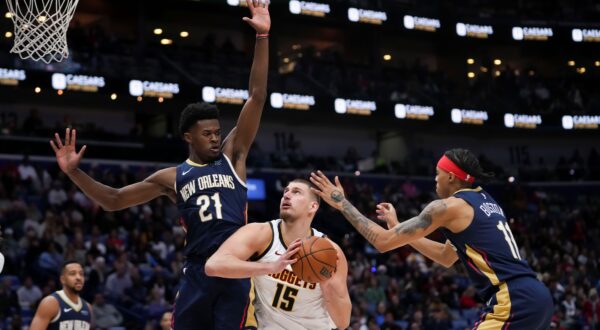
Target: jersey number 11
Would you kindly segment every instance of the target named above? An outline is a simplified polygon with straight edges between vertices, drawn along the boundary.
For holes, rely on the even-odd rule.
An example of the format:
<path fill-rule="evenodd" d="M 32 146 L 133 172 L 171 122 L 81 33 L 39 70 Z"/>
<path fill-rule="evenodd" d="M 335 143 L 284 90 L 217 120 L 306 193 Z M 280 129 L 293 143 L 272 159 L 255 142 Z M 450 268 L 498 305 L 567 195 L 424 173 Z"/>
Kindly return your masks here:
<path fill-rule="evenodd" d="M 511 251 L 512 255 L 515 259 L 521 260 L 521 257 L 515 240 L 510 228 L 507 223 L 503 222 L 504 221 L 499 221 L 497 227 L 500 231 L 502 231 Z"/>

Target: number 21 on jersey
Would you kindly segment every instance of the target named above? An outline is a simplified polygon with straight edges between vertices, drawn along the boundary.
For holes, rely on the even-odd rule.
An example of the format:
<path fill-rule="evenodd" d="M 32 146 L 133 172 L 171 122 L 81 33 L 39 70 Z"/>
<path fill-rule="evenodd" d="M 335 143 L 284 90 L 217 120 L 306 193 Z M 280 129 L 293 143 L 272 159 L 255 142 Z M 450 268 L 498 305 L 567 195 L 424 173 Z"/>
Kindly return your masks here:
<path fill-rule="evenodd" d="M 507 223 L 500 220 L 501 221 L 498 221 L 497 227 L 504 235 L 504 237 L 510 248 L 512 255 L 515 259 L 522 260 L 515 240 L 511 230 Z"/>
<path fill-rule="evenodd" d="M 223 219 L 222 212 L 222 205 L 219 193 L 216 193 L 211 196 L 205 195 L 200 195 L 198 198 L 196 203 L 199 207 L 199 214 L 201 222 L 205 222 L 213 220 L 213 213 L 211 209 L 209 209 L 212 203 L 216 219 L 220 220 Z"/>

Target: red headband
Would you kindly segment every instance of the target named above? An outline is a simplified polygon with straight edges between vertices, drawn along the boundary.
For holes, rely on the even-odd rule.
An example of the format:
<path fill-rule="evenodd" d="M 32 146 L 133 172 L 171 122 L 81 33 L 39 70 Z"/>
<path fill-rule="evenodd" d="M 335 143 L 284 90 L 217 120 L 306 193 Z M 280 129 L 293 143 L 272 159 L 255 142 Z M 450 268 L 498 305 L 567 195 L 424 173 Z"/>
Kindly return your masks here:
<path fill-rule="evenodd" d="M 450 159 L 445 155 L 437 162 L 437 167 L 443 170 L 453 174 L 461 180 L 472 184 L 475 180 L 475 178 L 467 173 L 459 167 Z"/>

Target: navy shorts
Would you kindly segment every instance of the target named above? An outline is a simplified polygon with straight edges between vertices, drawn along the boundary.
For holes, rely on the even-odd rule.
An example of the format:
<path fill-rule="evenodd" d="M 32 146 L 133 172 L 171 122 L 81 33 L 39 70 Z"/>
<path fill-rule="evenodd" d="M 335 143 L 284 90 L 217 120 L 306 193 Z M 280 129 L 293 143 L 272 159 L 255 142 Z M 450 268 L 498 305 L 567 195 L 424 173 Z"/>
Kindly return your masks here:
<path fill-rule="evenodd" d="M 521 277 L 500 284 L 499 289 L 493 297 L 491 298 L 480 319 L 475 325 L 473 329 L 482 330 L 489 330 L 493 329 L 504 330 L 545 330 L 549 328 L 554 309 L 553 300 L 548 289 L 542 283 L 536 279 L 531 277 Z"/>
<path fill-rule="evenodd" d="M 250 279 L 228 279 L 206 276 L 203 263 L 187 262 L 184 267 L 179 289 L 174 306 L 173 330 L 180 330 L 221 330 L 242 329 L 245 324 L 250 302 L 249 296 L 251 287 Z"/>

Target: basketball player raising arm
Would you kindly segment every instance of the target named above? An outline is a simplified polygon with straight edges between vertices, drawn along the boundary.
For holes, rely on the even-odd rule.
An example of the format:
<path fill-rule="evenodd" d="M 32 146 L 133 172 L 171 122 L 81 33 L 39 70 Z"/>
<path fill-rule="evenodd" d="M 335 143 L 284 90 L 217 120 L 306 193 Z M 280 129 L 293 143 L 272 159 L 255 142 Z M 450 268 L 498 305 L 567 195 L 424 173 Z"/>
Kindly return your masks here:
<path fill-rule="evenodd" d="M 221 140 L 221 131 L 217 110 L 214 106 L 204 103 L 189 104 L 180 115 L 180 133 L 189 147 L 189 160 L 197 164 L 205 164 L 215 160 L 223 153 L 229 158 L 239 178 L 246 181 L 246 168 L 245 161 L 258 129 L 267 95 L 267 86 L 269 55 L 269 44 L 270 17 L 266 1 L 246 0 L 253 18 L 242 18 L 256 30 L 257 36 L 249 84 L 249 97 L 238 118 L 237 124 L 225 139 Z M 175 196 L 174 187 L 176 176 L 176 166 L 159 170 L 140 182 L 119 188 L 110 187 L 95 180 L 79 169 L 79 164 L 87 148 L 86 144 L 77 153 L 76 148 L 76 130 L 66 127 L 64 145 L 58 133 L 55 133 L 55 141 L 50 141 L 60 168 L 86 195 L 94 200 L 107 211 L 114 211 L 145 203 L 160 196 Z"/>
<path fill-rule="evenodd" d="M 315 192 L 331 206 L 341 211 L 345 218 L 381 253 L 409 244 L 431 259 L 447 267 L 459 259 L 463 262 L 482 299 L 488 302 L 486 309 L 473 329 L 504 329 L 509 326 L 515 329 L 548 329 L 553 309 L 552 299 L 547 288 L 537 280 L 536 275 L 522 257 L 503 211 L 491 195 L 480 187 L 472 188 L 475 178 L 484 179 L 491 176 L 483 171 L 476 156 L 470 151 L 463 149 L 453 149 L 445 152 L 438 162 L 436 169 L 436 193 L 440 198 L 427 205 L 419 215 L 401 223 L 394 217 L 390 218 L 391 208 L 385 204 L 378 205 L 379 218 L 384 219 L 391 228 L 386 230 L 360 213 L 346 198 L 342 187 L 337 176 L 334 184 L 321 172 L 311 173 L 311 180 L 316 186 Z M 439 228 L 448 240 L 443 244 L 429 240 L 424 237 Z"/>
<path fill-rule="evenodd" d="M 336 250 L 338 257 L 337 269 L 330 279 L 316 284 L 306 283 L 295 276 L 289 265 L 297 261 L 291 257 L 299 250 L 300 238 L 323 235 L 310 227 L 319 206 L 320 198 L 310 190 L 311 183 L 303 179 L 297 179 L 291 181 L 284 190 L 280 203 L 280 218 L 267 223 L 253 223 L 243 227 L 230 237 L 207 261 L 206 271 L 209 276 L 232 278 L 252 277 L 256 291 L 255 308 L 258 329 L 283 329 L 294 330 L 299 329 L 322 330 L 331 328 L 346 329 L 350 323 L 351 303 L 347 287 L 347 278 L 348 264 L 343 252 L 338 245 L 330 241 Z"/>
<path fill-rule="evenodd" d="M 50 142 L 61 170 L 88 196 L 108 211 L 114 211 L 145 203 L 160 196 L 167 196 L 176 202 L 181 215 L 181 221 L 186 233 L 185 253 L 187 262 L 183 270 L 180 289 L 175 302 L 174 315 L 174 329 L 197 329 L 199 323 L 207 329 L 234 329 L 244 321 L 250 286 L 249 279 L 238 280 L 207 278 L 204 272 L 204 262 L 229 236 L 246 223 L 247 190 L 246 185 L 246 157 L 257 132 L 266 99 L 269 57 L 269 34 L 271 23 L 267 0 L 246 0 L 251 16 L 242 18 L 257 32 L 249 84 L 249 97 L 241 111 L 236 125 L 226 138 L 222 140 L 218 109 L 213 104 L 197 103 L 188 105 L 180 115 L 179 130 L 189 149 L 189 158 L 179 165 L 159 170 L 144 180 L 121 188 L 113 188 L 98 182 L 79 169 L 79 164 L 87 146 L 76 152 L 76 130 L 66 129 L 64 144 L 57 133 L 54 140 Z"/>

